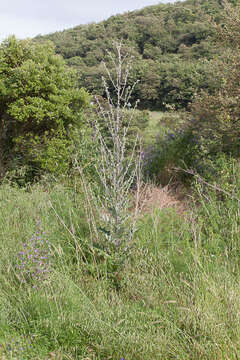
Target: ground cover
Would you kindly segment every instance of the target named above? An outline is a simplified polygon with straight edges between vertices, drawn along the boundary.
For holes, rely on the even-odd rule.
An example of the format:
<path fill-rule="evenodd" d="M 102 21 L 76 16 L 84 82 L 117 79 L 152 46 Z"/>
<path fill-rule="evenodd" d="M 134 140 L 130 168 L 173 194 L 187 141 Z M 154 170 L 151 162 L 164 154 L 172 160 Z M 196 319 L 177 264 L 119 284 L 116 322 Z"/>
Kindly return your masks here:
<path fill-rule="evenodd" d="M 238 202 L 230 199 L 223 207 L 216 201 L 213 194 L 205 194 L 209 200 L 180 214 L 172 207 L 153 207 L 140 217 L 131 256 L 121 271 L 113 277 L 99 275 L 93 264 L 84 260 L 81 251 L 88 236 L 88 230 L 84 216 L 81 193 L 66 185 L 54 184 L 50 186 L 40 185 L 24 190 L 3 185 L 0 188 L 1 209 L 0 222 L 1 249 L 0 254 L 0 350 L 2 359 L 124 359 L 128 360 L 143 359 L 237 359 L 240 353 L 239 336 L 240 321 L 238 240 L 239 222 L 236 210 Z M 44 245 L 48 241 L 49 249 L 46 255 L 49 261 L 47 276 L 35 282 L 34 277 L 26 277 L 21 281 L 22 269 L 16 268 L 26 247 L 35 232 Z"/>

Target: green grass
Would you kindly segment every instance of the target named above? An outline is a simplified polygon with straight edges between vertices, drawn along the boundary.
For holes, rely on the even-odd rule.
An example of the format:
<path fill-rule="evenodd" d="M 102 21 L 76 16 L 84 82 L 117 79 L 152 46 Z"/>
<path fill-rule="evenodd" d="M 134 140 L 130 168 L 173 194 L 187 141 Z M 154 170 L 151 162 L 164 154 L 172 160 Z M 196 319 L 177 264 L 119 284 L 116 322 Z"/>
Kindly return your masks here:
<path fill-rule="evenodd" d="M 238 237 L 240 226 L 237 215 L 232 216 L 237 208 L 236 202 L 230 201 L 224 206 L 217 203 L 213 195 L 208 195 L 209 200 L 193 210 L 192 217 L 184 219 L 172 209 L 161 211 L 157 209 L 140 219 L 133 249 L 130 257 L 121 272 L 116 275 L 115 281 L 106 276 L 99 277 L 97 271 L 89 272 L 89 265 L 82 259 L 81 252 L 88 237 L 88 229 L 85 221 L 81 194 L 66 186 L 58 184 L 52 187 L 36 186 L 26 191 L 4 185 L 0 186 L 0 238 L 0 358 L 24 360 L 29 359 L 61 359 L 136 360 L 169 359 L 192 360 L 209 359 L 213 360 L 240 359 L 240 274 L 238 250 Z M 36 229 L 36 223 L 40 220 L 53 249 L 52 268 L 48 281 L 43 287 L 36 290 L 29 286 L 23 286 L 16 281 L 16 268 L 17 254 L 23 243 L 30 238 Z M 74 237 L 66 230 L 65 226 L 73 232 Z"/>
<path fill-rule="evenodd" d="M 181 125 L 184 121 L 186 115 L 184 113 L 176 112 L 169 112 L 153 111 L 149 111 L 150 117 L 150 119 L 147 127 L 144 132 L 144 141 L 146 145 L 150 145 L 151 144 L 155 141 L 157 135 L 161 137 L 164 136 L 167 132 L 172 131 L 173 131 Z"/>
<path fill-rule="evenodd" d="M 161 128 L 159 125 L 160 121 L 164 114 L 163 112 L 153 111 L 149 111 L 150 117 L 150 119 L 147 128 L 145 129 L 144 136 L 144 140 L 147 145 L 151 144 L 151 142 L 155 139 L 157 134 L 160 132 L 161 132 Z"/>

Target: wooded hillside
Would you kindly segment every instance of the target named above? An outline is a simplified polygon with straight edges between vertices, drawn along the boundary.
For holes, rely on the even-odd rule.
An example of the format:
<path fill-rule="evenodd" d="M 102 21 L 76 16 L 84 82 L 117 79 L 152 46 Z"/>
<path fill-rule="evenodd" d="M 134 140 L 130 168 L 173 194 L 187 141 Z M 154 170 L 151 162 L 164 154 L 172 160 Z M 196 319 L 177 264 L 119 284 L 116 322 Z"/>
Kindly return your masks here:
<path fill-rule="evenodd" d="M 160 4 L 120 15 L 113 16 L 103 22 L 80 25 L 74 28 L 35 38 L 38 41 L 51 40 L 55 45 L 57 53 L 62 55 L 69 65 L 77 69 L 80 86 L 86 87 L 90 92 L 102 95 L 101 77 L 103 73 L 102 60 L 106 58 L 106 49 L 112 50 L 114 40 L 123 39 L 125 50 L 133 54 L 134 59 L 131 81 L 140 80 L 133 95 L 134 99 L 140 98 L 142 108 L 152 108 L 165 109 L 167 104 L 174 105 L 177 109 L 186 107 L 191 100 L 194 93 L 200 89 L 209 89 L 210 92 L 217 85 L 213 82 L 211 60 L 223 51 L 215 45 L 213 28 L 210 22 L 210 16 L 217 22 L 221 22 L 221 15 L 223 11 L 223 5 L 221 0 L 189 0 L 182 2 L 177 2 L 173 4 Z M 231 0 L 233 4 L 239 0 Z"/>

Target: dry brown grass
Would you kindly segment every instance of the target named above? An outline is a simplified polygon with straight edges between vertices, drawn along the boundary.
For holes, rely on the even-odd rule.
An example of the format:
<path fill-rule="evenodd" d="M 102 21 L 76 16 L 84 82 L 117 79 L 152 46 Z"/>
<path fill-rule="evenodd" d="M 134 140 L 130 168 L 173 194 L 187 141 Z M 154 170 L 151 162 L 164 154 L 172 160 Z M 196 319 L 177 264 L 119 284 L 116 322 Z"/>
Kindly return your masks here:
<path fill-rule="evenodd" d="M 187 199 L 186 190 L 180 185 L 176 187 L 169 185 L 162 187 L 157 186 L 153 184 L 145 184 L 142 189 L 140 199 L 140 204 L 141 214 L 147 213 L 153 211 L 153 209 L 157 208 L 161 210 L 167 208 L 175 208 L 178 213 L 182 215 L 188 210 L 189 206 L 188 204 L 189 200 Z"/>

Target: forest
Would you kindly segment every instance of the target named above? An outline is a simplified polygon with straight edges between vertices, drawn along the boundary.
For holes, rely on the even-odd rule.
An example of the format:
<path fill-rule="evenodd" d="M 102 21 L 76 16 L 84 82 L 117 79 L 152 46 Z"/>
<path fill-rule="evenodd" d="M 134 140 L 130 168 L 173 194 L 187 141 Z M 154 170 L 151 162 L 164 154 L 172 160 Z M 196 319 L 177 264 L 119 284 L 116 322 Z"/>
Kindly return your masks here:
<path fill-rule="evenodd" d="M 131 82 L 140 81 L 133 94 L 133 99 L 141 99 L 140 107 L 166 110 L 166 104 L 172 105 L 179 109 L 187 107 L 196 91 L 203 89 L 214 90 L 216 86 L 210 61 L 223 53 L 222 43 L 216 43 L 214 36 L 215 31 L 209 20 L 210 16 L 217 23 L 221 22 L 223 14 L 223 6 L 219 0 L 199 1 L 190 0 L 171 4 L 162 4 L 147 7 L 141 10 L 114 16 L 102 22 L 85 25 L 44 36 L 37 36 L 36 41 L 50 40 L 55 44 L 56 53 L 62 55 L 68 65 L 77 70 L 79 84 L 94 94 L 103 95 L 103 90 L 101 84 L 101 77 L 104 72 L 101 62 L 106 56 L 106 50 L 112 50 L 114 40 L 123 40 L 125 51 L 130 53 L 134 58 L 134 63 L 131 75 Z"/>
<path fill-rule="evenodd" d="M 0 43 L 0 359 L 137 360 L 231 360 L 240 358 L 240 303 L 239 292 L 240 280 L 239 241 L 240 161 L 240 4 L 238 0 L 188 0 L 169 4 L 160 4 L 113 16 L 101 22 L 84 25 L 43 36 L 21 40 L 12 35 Z"/>

